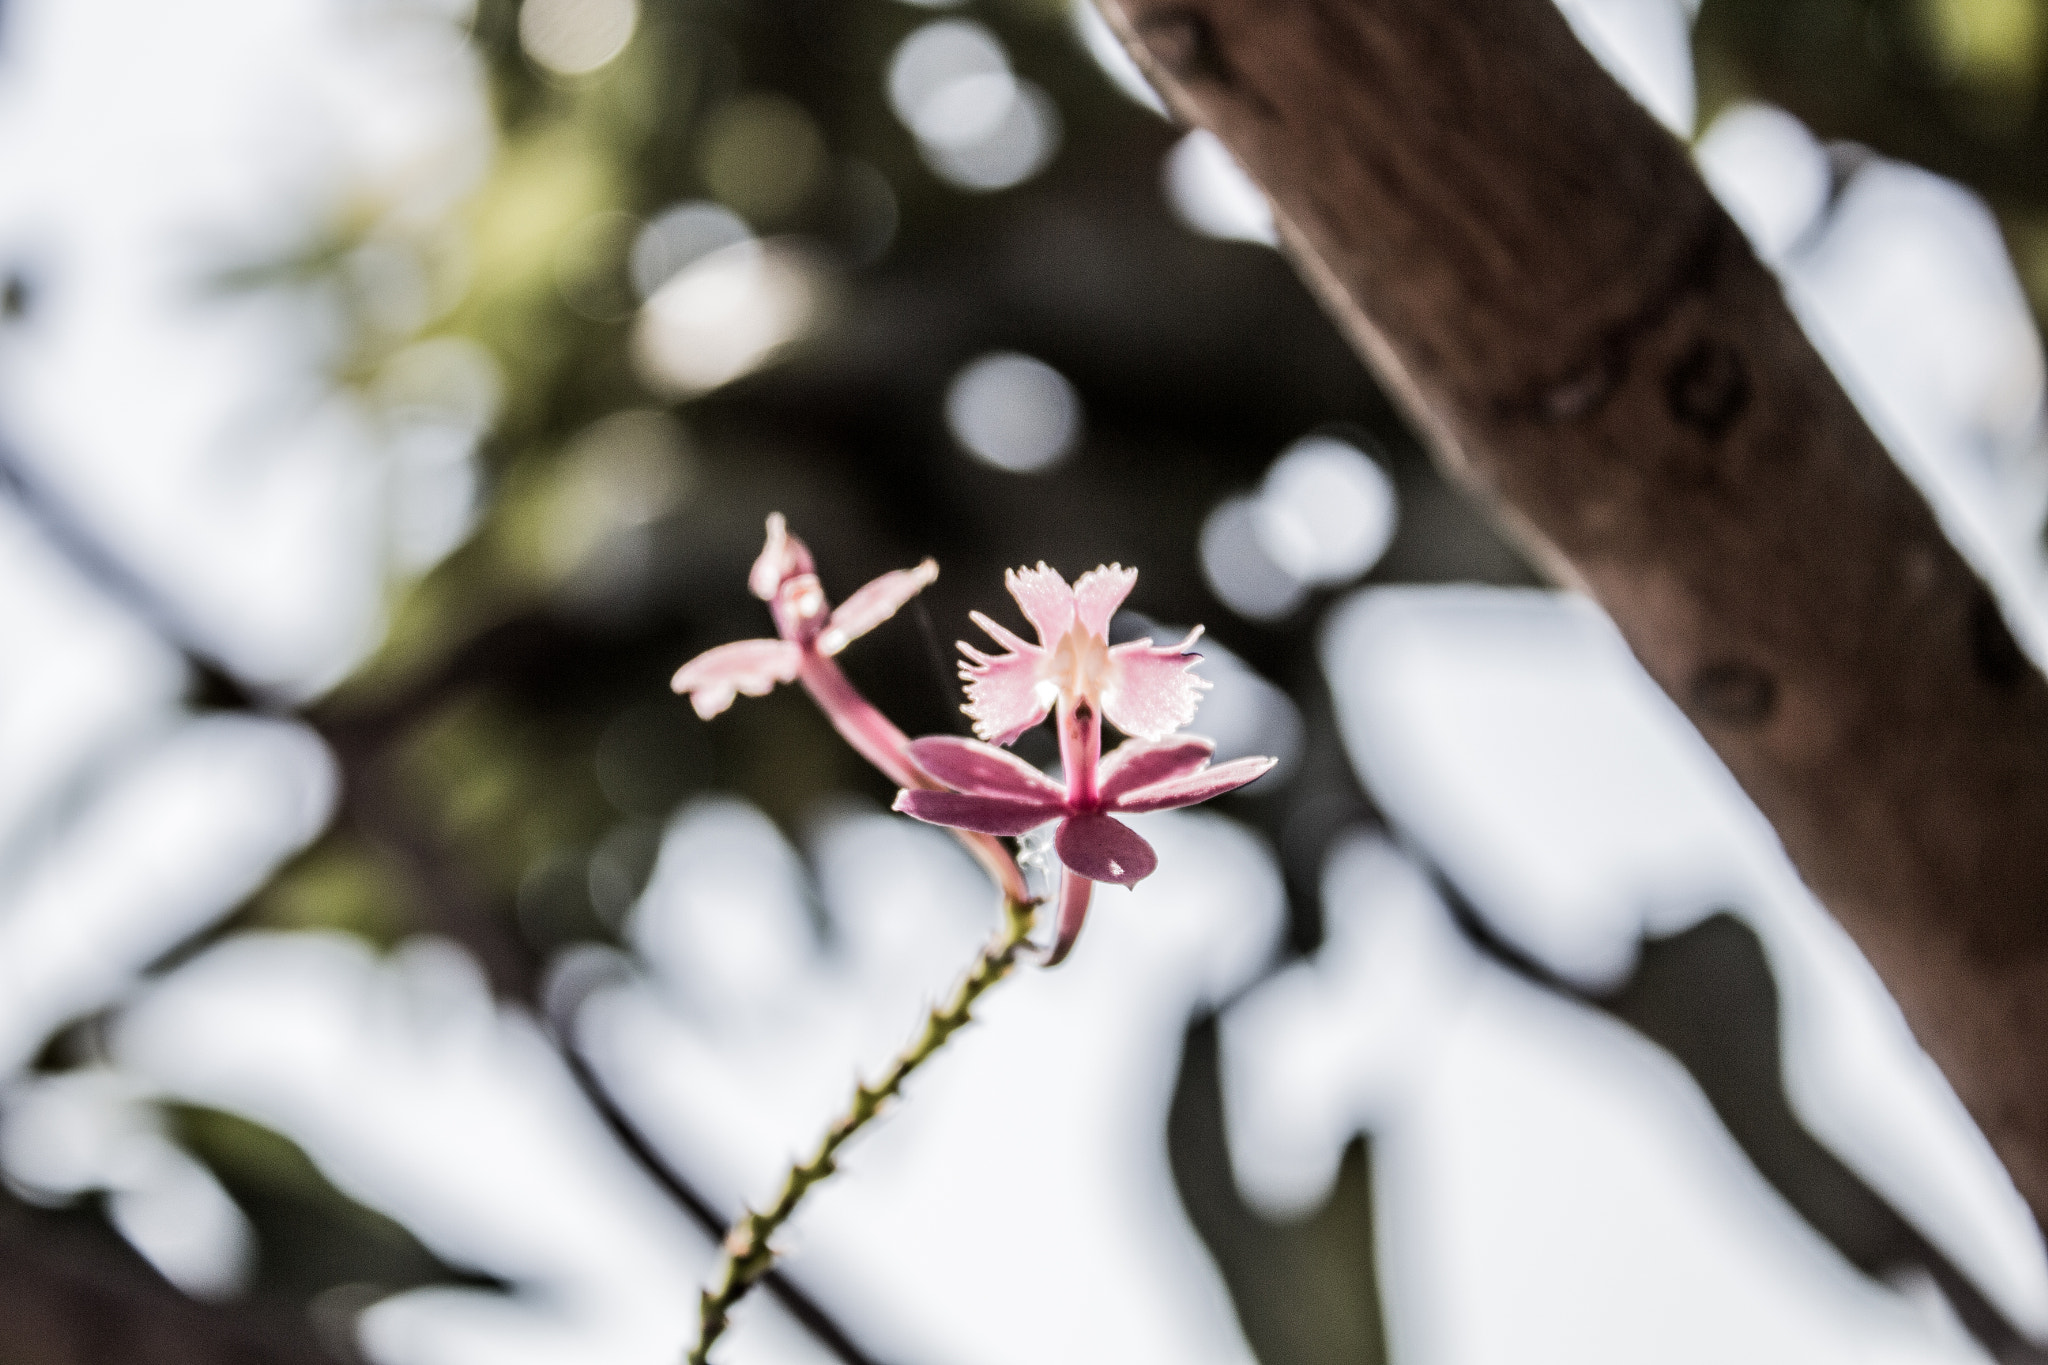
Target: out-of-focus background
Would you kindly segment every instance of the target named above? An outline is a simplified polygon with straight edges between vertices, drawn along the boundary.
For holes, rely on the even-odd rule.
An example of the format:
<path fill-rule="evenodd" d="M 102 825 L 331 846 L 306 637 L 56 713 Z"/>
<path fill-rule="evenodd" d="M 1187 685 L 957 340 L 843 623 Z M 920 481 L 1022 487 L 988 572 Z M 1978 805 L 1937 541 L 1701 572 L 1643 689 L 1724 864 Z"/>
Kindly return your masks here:
<path fill-rule="evenodd" d="M 1141 568 L 1118 638 L 1208 626 L 1201 733 L 1281 766 L 1242 796 L 1142 822 L 1162 870 L 1133 895 L 1106 891 L 1070 964 L 1010 983 L 789 1230 L 797 1307 L 757 1294 L 722 1351 L 733 1365 L 1176 1361 L 1261 1365 L 2030 1360 L 2048 1331 L 2048 1262 L 2024 1206 L 1858 954 L 1800 885 L 1766 826 L 1589 604 L 1552 591 L 1447 485 L 1276 252 L 1263 201 L 1209 136 L 1173 127 L 1090 9 L 1056 0 L 3 0 L 0 43 L 0 1358 L 32 1364 L 252 1360 L 438 1365 L 671 1361 L 690 1336 L 713 1237 L 900 1042 L 993 924 L 991 891 L 944 835 L 885 813 L 890 794 L 792 689 L 701 723 L 665 683 L 699 649 L 769 631 L 743 580 L 771 509 L 811 543 L 832 594 L 932 554 L 944 572 L 916 604 L 843 656 L 854 678 L 911 733 L 962 731 L 950 648 L 975 608 L 1014 623 L 1004 566 Z M 1694 153 L 1848 387 L 2037 649 L 2048 636 L 2040 319 L 2048 305 L 2048 6 L 2032 0 L 1560 0 L 1586 44 Z"/>

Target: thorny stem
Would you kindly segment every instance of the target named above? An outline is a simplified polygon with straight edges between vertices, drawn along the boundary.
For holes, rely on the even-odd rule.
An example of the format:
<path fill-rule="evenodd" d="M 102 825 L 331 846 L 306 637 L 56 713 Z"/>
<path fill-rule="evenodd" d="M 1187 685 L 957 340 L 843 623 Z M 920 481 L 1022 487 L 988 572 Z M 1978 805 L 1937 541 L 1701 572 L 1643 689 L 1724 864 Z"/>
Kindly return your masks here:
<path fill-rule="evenodd" d="M 905 1079 L 971 1020 L 975 1001 L 1013 970 L 1034 929 L 1039 902 L 1005 895 L 1003 921 L 947 1002 L 931 1009 L 918 1036 L 875 1083 L 857 1085 L 849 1109 L 832 1123 L 811 1158 L 791 1168 L 774 1203 L 763 1212 L 748 1212 L 735 1223 L 725 1241 L 717 1273 L 701 1299 L 699 1341 L 686 1357 L 687 1365 L 707 1365 L 709 1352 L 729 1325 L 729 1312 L 774 1265 L 779 1256 L 770 1239 L 790 1218 L 811 1188 L 836 1171 L 836 1152 L 879 1113 L 884 1103 L 898 1093 Z"/>

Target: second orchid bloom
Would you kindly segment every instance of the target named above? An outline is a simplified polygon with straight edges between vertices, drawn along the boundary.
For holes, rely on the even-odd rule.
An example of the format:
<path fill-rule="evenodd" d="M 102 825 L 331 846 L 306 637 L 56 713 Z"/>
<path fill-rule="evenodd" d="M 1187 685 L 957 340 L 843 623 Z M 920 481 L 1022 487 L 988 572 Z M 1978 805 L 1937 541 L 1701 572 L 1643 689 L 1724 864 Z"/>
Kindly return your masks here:
<path fill-rule="evenodd" d="M 1034 646 L 977 612 L 972 619 L 1010 652 L 994 658 L 963 642 L 969 714 L 986 742 L 948 737 L 921 738 L 909 746 L 915 764 L 947 789 L 905 788 L 894 807 L 926 822 L 993 835 L 1019 835 L 1057 818 L 1054 848 L 1064 868 L 1054 942 L 1046 965 L 1064 959 L 1081 930 L 1097 880 L 1132 886 L 1155 870 L 1158 858 L 1147 841 L 1114 816 L 1189 806 L 1241 787 L 1273 768 L 1274 758 L 1243 758 L 1211 768 L 1214 743 L 1195 736 L 1169 737 L 1192 718 L 1205 683 L 1190 672 L 1198 657 L 1186 653 L 1199 628 L 1176 647 L 1156 647 L 1149 638 L 1111 647 L 1106 636 L 1110 620 L 1136 583 L 1136 570 L 1099 566 L 1070 586 L 1044 563 L 1005 575 L 1008 588 L 1039 637 Z M 1051 714 L 1057 724 L 1064 781 L 1055 781 L 1003 748 Z M 1106 757 L 1102 753 L 1103 718 L 1132 737 Z"/>

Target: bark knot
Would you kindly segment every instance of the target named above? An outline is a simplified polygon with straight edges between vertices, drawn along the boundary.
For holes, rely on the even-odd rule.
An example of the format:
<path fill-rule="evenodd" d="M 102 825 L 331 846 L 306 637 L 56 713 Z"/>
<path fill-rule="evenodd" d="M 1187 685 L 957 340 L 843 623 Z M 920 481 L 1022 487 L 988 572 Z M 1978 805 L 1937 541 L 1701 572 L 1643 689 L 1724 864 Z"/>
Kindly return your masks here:
<path fill-rule="evenodd" d="M 1740 355 L 1732 346 L 1710 338 L 1700 338 L 1672 366 L 1667 375 L 1665 389 L 1668 408 L 1675 420 L 1716 442 L 1727 433 L 1746 408 L 1750 395 L 1750 382 Z"/>
<path fill-rule="evenodd" d="M 1767 721 L 1775 709 L 1777 688 L 1773 678 L 1767 671 L 1751 663 L 1729 660 L 1707 664 L 1695 672 L 1687 688 L 1688 709 L 1706 720 L 1737 728 L 1751 728 Z"/>
<path fill-rule="evenodd" d="M 1708 214 L 1660 282 L 1641 297 L 1635 308 L 1599 333 L 1573 364 L 1563 368 L 1561 378 L 1542 380 L 1518 396 L 1495 402 L 1494 409 L 1502 418 L 1532 420 L 1553 426 L 1592 418 L 1626 381 L 1643 341 L 1664 325 L 1687 297 L 1712 291 L 1732 224 L 1718 210 Z M 1675 416 L 1695 427 L 1731 424 L 1748 400 L 1748 378 L 1733 350 L 1703 339 L 1684 355 L 1666 378 L 1666 398 Z"/>
<path fill-rule="evenodd" d="M 1134 23 L 1136 34 L 1164 70 L 1184 85 L 1206 80 L 1228 87 L 1236 85 L 1236 75 L 1215 36 L 1214 28 L 1206 15 L 1191 6 L 1177 5 L 1145 15 Z"/>

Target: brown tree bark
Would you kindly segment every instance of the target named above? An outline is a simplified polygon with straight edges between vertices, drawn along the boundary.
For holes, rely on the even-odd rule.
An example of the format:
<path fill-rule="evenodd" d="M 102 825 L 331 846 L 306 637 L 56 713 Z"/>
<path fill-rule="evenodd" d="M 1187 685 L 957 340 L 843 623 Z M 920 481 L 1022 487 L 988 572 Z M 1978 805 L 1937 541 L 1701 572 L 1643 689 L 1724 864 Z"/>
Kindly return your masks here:
<path fill-rule="evenodd" d="M 1609 612 L 1649 672 L 1688 714 L 1774 825 L 1801 873 L 1870 959 L 2046 1227 L 2048 1215 L 2048 684 L 2015 644 L 1995 601 L 1856 412 L 1785 306 L 1778 284 L 1709 194 L 1682 147 L 1598 67 L 1547 0 L 1104 0 L 1113 24 L 1179 115 L 1214 130 L 1269 195 L 1295 263 L 1452 473 L 1488 504 L 1557 580 L 1586 588 Z"/>

